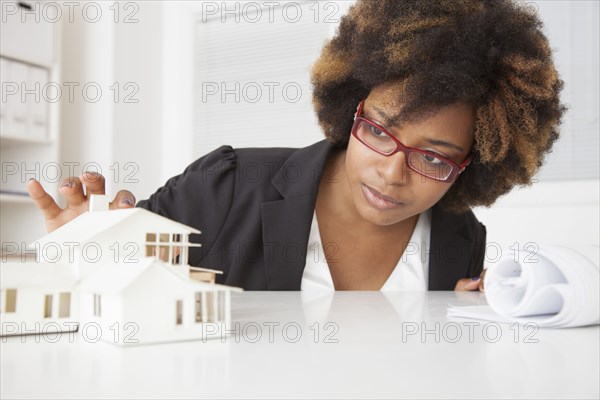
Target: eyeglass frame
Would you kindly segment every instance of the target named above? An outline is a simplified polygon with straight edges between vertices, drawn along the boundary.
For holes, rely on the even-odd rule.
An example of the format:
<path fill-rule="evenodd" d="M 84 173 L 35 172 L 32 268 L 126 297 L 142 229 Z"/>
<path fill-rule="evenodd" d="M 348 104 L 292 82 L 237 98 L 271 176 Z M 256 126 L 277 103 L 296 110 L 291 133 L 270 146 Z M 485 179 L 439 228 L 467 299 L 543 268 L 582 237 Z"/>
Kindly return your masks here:
<path fill-rule="evenodd" d="M 472 151 L 462 163 L 458 164 L 453 161 L 434 152 L 410 147 L 404 145 L 388 131 L 379 124 L 361 115 L 363 112 L 364 99 L 361 99 L 354 115 L 354 120 L 351 132 L 354 137 L 365 146 L 379 154 L 388 157 L 393 155 L 399 152 L 403 152 L 406 160 L 406 165 L 413 171 L 423 176 L 440 182 L 449 183 L 454 183 L 460 174 L 463 172 L 473 159 Z M 443 179 L 428 175 L 421 172 L 412 167 L 408 161 L 411 152 L 433 156 L 449 164 L 452 168 L 450 174 L 447 178 Z M 384 153 L 374 148 L 360 138 L 357 132 L 361 120 L 378 128 L 395 142 L 396 148 L 390 153 Z"/>

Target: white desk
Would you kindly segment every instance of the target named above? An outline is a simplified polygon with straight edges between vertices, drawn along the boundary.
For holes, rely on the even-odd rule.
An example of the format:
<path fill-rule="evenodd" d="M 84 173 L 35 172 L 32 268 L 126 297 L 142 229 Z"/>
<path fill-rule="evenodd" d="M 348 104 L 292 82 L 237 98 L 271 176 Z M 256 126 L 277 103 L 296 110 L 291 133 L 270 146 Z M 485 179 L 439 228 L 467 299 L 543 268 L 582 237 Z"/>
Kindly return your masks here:
<path fill-rule="evenodd" d="M 274 398 L 291 397 L 361 397 L 548 398 L 599 398 L 600 328 L 592 327 L 563 330 L 537 330 L 474 322 L 470 343 L 468 320 L 450 320 L 445 317 L 447 303 L 461 305 L 485 303 L 481 293 L 432 292 L 418 293 L 343 292 L 317 297 L 298 292 L 244 292 L 233 296 L 233 320 L 239 323 L 240 333 L 225 339 L 122 348 L 101 342 L 88 344 L 78 332 L 71 338 L 65 333 L 56 344 L 38 336 L 12 337 L 1 343 L 1 398 L 141 397 L 145 398 L 234 397 Z M 426 329 L 432 332 L 423 339 L 420 333 Z M 416 334 L 407 334 L 415 328 L 420 331 Z M 257 336 L 257 325 L 262 331 L 262 336 Z M 299 327 L 302 332 L 294 343 Z M 439 334 L 439 343 L 435 337 L 436 329 Z"/>

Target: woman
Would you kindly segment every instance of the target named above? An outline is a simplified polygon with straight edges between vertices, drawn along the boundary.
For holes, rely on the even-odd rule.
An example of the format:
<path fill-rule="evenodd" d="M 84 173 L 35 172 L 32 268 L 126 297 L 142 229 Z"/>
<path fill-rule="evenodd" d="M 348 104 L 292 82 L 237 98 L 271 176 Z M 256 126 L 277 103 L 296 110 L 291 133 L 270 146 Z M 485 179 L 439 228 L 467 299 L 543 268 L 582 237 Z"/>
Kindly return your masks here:
<path fill-rule="evenodd" d="M 336 36 L 326 44 L 312 71 L 313 103 L 326 140 L 302 149 L 234 149 L 226 145 L 193 162 L 182 174 L 171 179 L 152 196 L 136 205 L 202 230 L 201 248 L 190 252 L 190 263 L 224 271 L 218 282 L 258 290 L 294 290 L 321 287 L 340 290 L 477 290 L 485 252 L 485 229 L 469 209 L 474 206 L 488 206 L 514 186 L 529 184 L 558 136 L 558 126 L 565 110 L 558 98 L 563 85 L 554 68 L 550 48 L 537 16 L 510 0 L 392 1 L 359 1 L 342 20 Z M 29 193 L 45 216 L 48 230 L 53 230 L 87 209 L 87 195 L 104 192 L 103 177 L 86 174 L 66 181 L 60 192 L 67 197 L 67 209 L 60 209 L 35 180 L 28 184 Z M 130 192 L 120 191 L 110 208 L 131 208 L 136 200 Z M 258 170 L 257 178 L 247 179 L 247 168 Z"/>

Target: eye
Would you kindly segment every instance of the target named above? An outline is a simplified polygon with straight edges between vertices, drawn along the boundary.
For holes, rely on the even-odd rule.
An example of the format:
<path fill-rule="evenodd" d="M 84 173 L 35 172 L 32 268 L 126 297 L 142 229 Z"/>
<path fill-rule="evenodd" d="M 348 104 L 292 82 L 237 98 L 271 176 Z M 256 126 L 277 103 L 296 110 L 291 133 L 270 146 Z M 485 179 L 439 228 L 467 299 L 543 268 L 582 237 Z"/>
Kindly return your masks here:
<path fill-rule="evenodd" d="M 369 125 L 369 129 L 371 133 L 375 136 L 380 137 L 385 137 L 387 136 L 384 132 L 373 125 Z"/>
<path fill-rule="evenodd" d="M 434 155 L 425 153 L 426 154 L 421 154 L 421 157 L 428 163 L 434 165 L 440 165 L 445 163 L 442 160 L 435 156 Z"/>

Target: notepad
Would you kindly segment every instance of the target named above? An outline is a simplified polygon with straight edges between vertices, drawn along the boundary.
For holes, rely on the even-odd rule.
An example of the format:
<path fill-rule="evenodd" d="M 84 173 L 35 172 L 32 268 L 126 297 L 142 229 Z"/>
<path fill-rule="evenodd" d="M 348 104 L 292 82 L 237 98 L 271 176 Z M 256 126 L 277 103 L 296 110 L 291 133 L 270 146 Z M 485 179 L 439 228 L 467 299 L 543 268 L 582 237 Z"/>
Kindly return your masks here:
<path fill-rule="evenodd" d="M 465 318 L 512 323 L 534 323 L 541 327 L 551 327 L 556 328 L 595 325 L 600 324 L 600 272 L 599 268 L 600 248 L 596 246 L 565 247 L 561 246 L 546 246 L 534 249 L 521 249 L 510 252 L 497 262 L 489 267 L 484 278 L 485 296 L 488 305 L 480 306 L 458 306 L 448 305 L 447 317 Z"/>

